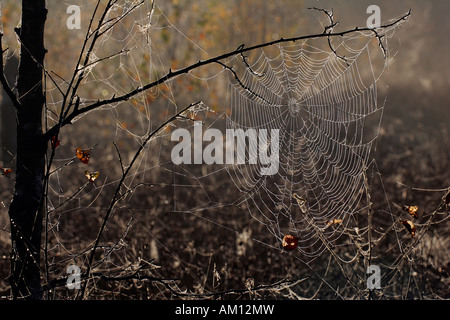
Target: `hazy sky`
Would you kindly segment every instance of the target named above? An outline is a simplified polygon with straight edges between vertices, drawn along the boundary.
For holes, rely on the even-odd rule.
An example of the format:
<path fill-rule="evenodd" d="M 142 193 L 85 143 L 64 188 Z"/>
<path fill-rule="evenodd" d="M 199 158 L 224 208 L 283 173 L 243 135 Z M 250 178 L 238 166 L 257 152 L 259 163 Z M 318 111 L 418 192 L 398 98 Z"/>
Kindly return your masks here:
<path fill-rule="evenodd" d="M 382 23 L 400 16 L 411 9 L 411 17 L 396 33 L 391 43 L 397 51 L 397 56 L 391 67 L 391 73 L 400 84 L 411 83 L 430 90 L 434 87 L 450 86 L 450 68 L 445 65 L 448 60 L 449 44 L 450 19 L 447 18 L 450 11 L 450 0 L 435 0 L 431 1 L 415 0 L 378 1 L 368 0 L 305 0 L 305 7 L 314 6 L 329 9 L 333 8 L 335 20 L 340 22 L 337 28 L 344 29 L 365 25 L 369 16 L 366 12 L 367 7 L 372 4 L 380 6 Z"/>

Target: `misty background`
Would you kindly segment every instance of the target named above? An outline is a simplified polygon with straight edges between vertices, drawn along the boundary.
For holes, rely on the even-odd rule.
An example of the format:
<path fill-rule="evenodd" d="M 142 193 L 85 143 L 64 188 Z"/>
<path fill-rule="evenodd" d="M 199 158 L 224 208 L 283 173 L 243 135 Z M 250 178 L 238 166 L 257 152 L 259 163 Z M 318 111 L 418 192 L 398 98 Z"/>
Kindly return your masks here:
<path fill-rule="evenodd" d="M 417 0 L 376 1 L 338 0 L 286 0 L 272 1 L 250 0 L 157 0 L 151 26 L 145 26 L 150 1 L 113 31 L 95 52 L 97 57 L 105 57 L 124 48 L 133 50 L 99 64 L 79 89 L 85 99 L 108 99 L 114 94 L 122 94 L 165 74 L 169 68 L 180 69 L 196 62 L 235 50 L 240 45 L 250 46 L 283 38 L 322 33 L 329 20 L 324 14 L 307 8 L 314 7 L 333 10 L 336 32 L 366 26 L 368 6 L 375 4 L 380 7 L 382 25 L 411 12 L 409 19 L 400 25 L 388 42 L 390 55 L 387 68 L 377 84 L 385 105 L 377 147 L 373 200 L 380 213 L 393 202 L 418 204 L 422 213 L 433 211 L 441 194 L 432 191 L 450 186 L 450 72 L 449 63 L 450 0 L 423 1 Z M 246 288 L 248 278 L 262 285 L 286 278 L 303 276 L 296 259 L 273 249 L 277 245 L 265 227 L 255 222 L 243 208 L 227 207 L 225 216 L 220 209 L 202 212 L 203 195 L 197 183 L 207 190 L 208 200 L 230 204 L 237 196 L 231 192 L 229 176 L 208 174 L 205 168 L 194 168 L 201 173 L 196 176 L 164 162 L 170 156 L 170 133 L 154 140 L 146 151 L 134 178 L 147 184 L 143 189 L 137 189 L 112 218 L 105 240 L 115 243 L 119 234 L 123 242 L 105 263 L 105 270 L 123 270 L 137 261 L 153 261 L 162 267 L 154 272 L 155 276 L 180 279 L 179 288 L 197 292 Z M 111 142 L 117 143 L 124 163 L 128 163 L 148 130 L 157 126 L 180 108 L 199 100 L 215 111 L 226 113 L 227 77 L 216 76 L 223 70 L 218 64 L 195 70 L 192 77 L 184 76 L 116 107 L 89 114 L 63 130 L 56 163 L 63 166 L 74 157 L 75 146 L 95 147 L 89 164 L 101 173 L 96 184 L 89 185 L 71 202 L 64 203 L 86 180 L 82 172 L 86 168 L 76 160 L 50 179 L 52 202 L 66 205 L 51 216 L 52 232 L 49 237 L 52 276 L 64 275 L 66 265 L 76 253 L 80 253 L 80 262 L 97 232 L 104 208 L 109 204 L 111 192 L 122 172 L 117 160 L 117 151 Z M 96 0 L 47 0 L 48 14 L 45 33 L 46 68 L 63 86 L 72 74 Z M 441 296 L 449 295 L 448 288 L 450 268 L 448 222 L 444 219 L 431 233 L 426 253 L 436 250 L 433 256 L 425 256 L 417 270 L 449 270 L 446 276 L 436 271 L 436 285 L 428 293 L 446 286 Z M 0 194 L 0 293 L 8 292 L 9 223 L 7 210 L 14 185 L 13 179 L 2 177 Z M 4 0 L 1 5 L 5 47 L 9 48 L 4 57 L 8 72 L 13 74 L 20 48 L 13 30 L 20 22 L 20 1 Z M 14 167 L 14 113 L 2 93 L 2 105 L 0 109 L 1 167 Z M 155 289 L 136 286 L 110 288 L 106 285 L 93 290 L 100 295 L 142 297 L 172 297 L 162 286 Z M 47 78 L 48 122 L 56 121 L 62 97 Z M 81 30 L 68 30 L 66 8 L 73 4 L 81 7 Z M 317 270 L 339 289 L 339 280 L 345 281 L 340 269 L 319 269 L 329 263 L 319 260 Z M 320 280 L 304 291 L 307 297 L 323 284 Z M 323 297 L 334 297 L 334 293 L 323 285 Z M 138 221 L 128 236 L 128 221 Z M 222 276 L 219 282 L 212 270 Z M 63 288 L 61 296 L 70 296 Z M 387 246 L 378 249 L 385 254 Z"/>

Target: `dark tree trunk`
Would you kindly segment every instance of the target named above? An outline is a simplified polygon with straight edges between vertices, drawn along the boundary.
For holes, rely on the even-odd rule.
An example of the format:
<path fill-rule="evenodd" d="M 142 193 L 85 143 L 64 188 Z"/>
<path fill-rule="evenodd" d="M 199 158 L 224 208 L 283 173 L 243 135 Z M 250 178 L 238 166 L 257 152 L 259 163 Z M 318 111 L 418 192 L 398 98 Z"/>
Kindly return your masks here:
<path fill-rule="evenodd" d="M 43 91 L 43 62 L 46 51 L 43 44 L 45 22 L 47 13 L 45 6 L 45 0 L 22 0 L 22 20 L 21 27 L 16 30 L 21 42 L 21 51 L 17 82 L 17 89 L 20 105 L 17 115 L 17 137 L 16 180 L 14 196 L 9 211 L 11 226 L 11 233 L 12 249 L 10 282 L 14 298 L 27 298 L 38 299 L 42 298 L 40 275 L 40 256 L 42 225 L 42 214 L 41 209 L 45 168 L 45 156 L 47 149 L 47 143 L 43 140 L 42 123 L 42 114 L 45 98 Z"/>

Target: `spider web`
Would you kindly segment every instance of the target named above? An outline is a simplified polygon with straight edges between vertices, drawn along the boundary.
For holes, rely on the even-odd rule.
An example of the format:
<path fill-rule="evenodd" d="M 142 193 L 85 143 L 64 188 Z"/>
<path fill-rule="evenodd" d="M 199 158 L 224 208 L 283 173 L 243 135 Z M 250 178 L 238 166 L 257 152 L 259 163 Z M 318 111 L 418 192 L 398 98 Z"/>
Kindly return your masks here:
<path fill-rule="evenodd" d="M 381 74 L 375 74 L 371 63 L 373 51 L 381 48 L 372 46 L 371 39 L 357 49 L 352 48 L 343 41 L 337 49 L 346 54 L 340 57 L 329 48 L 320 48 L 307 42 L 291 45 L 279 45 L 273 53 L 263 52 L 251 66 L 244 59 L 241 68 L 243 72 L 241 83 L 231 82 L 230 92 L 231 102 L 231 114 L 227 123 L 229 128 L 246 130 L 252 128 L 279 129 L 279 171 L 273 176 L 261 175 L 258 166 L 233 166 L 228 168 L 230 175 L 248 206 L 250 215 L 265 225 L 281 244 L 284 235 L 290 234 L 299 238 L 298 249 L 304 257 L 314 258 L 321 254 L 329 243 L 335 243 L 343 233 L 357 228 L 355 215 L 367 207 L 365 193 L 368 187 L 367 174 L 376 144 L 383 108 L 378 102 L 376 82 Z M 258 142 L 253 139 L 250 144 Z"/>

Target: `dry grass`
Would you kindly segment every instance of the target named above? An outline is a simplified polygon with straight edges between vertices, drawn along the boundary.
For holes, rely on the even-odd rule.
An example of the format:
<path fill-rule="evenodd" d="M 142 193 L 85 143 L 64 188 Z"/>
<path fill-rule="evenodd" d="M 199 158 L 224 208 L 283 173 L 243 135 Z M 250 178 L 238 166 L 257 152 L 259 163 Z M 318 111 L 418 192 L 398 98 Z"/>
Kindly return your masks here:
<path fill-rule="evenodd" d="M 98 276 L 89 282 L 87 299 L 301 299 L 306 298 L 329 299 L 364 299 L 370 296 L 365 284 L 367 261 L 361 254 L 351 263 L 340 264 L 327 252 L 313 261 L 304 260 L 296 254 L 281 251 L 266 227 L 256 221 L 241 206 L 213 207 L 211 203 L 230 203 L 235 196 L 225 173 L 209 176 L 209 181 L 203 183 L 216 199 L 209 199 L 210 207 L 192 210 L 205 201 L 205 195 L 201 188 L 194 188 L 188 176 L 177 176 L 177 185 L 191 185 L 186 188 L 172 188 L 174 166 L 166 163 L 145 173 L 147 181 L 159 182 L 136 189 L 132 196 L 118 205 L 107 225 L 96 259 L 104 261 L 93 270 Z M 442 210 L 431 219 L 431 214 L 439 204 L 443 193 L 431 191 L 449 185 L 450 142 L 442 115 L 419 112 L 423 105 L 414 105 L 414 98 L 400 91 L 390 93 L 392 100 L 385 114 L 377 154 L 378 171 L 373 182 L 374 238 L 384 236 L 373 250 L 373 263 L 379 264 L 385 276 L 382 290 L 376 290 L 371 297 L 382 299 L 450 299 L 450 264 L 448 210 Z M 48 239 L 48 272 L 51 279 L 67 276 L 65 272 L 68 265 L 74 263 L 85 268 L 86 259 L 110 200 L 114 185 L 107 184 L 100 190 L 89 184 L 76 199 L 50 215 Z M 9 293 L 8 275 L 9 243 L 7 208 L 14 182 L 2 176 L 0 200 L 6 205 L 0 207 L 0 295 L 5 298 Z M 421 215 L 417 226 L 428 230 L 411 251 L 407 251 L 412 242 L 408 234 L 397 228 L 389 228 L 389 211 L 398 214 L 393 203 L 419 204 Z M 84 182 L 79 174 L 80 164 L 66 167 L 64 175 L 73 179 L 60 183 L 60 187 L 69 194 Z M 108 173 L 109 181 L 114 181 L 114 176 L 121 174 L 115 162 L 102 163 L 93 161 L 103 173 Z M 352 257 L 356 247 L 347 239 L 341 239 L 343 245 L 335 248 L 334 253 L 341 257 Z M 54 299 L 73 299 L 76 293 L 64 287 L 65 281 L 48 295 Z M 114 149 L 103 151 L 99 145 L 95 152 L 106 158 L 115 158 Z M 157 154 L 160 161 L 168 154 L 162 143 Z M 426 192 L 412 189 L 405 186 L 425 188 Z M 435 121 L 443 125 L 430 126 Z M 112 277 L 124 277 L 114 282 Z M 148 159 L 148 163 L 153 163 L 156 159 Z M 411 110 L 418 110 L 420 117 Z"/>

